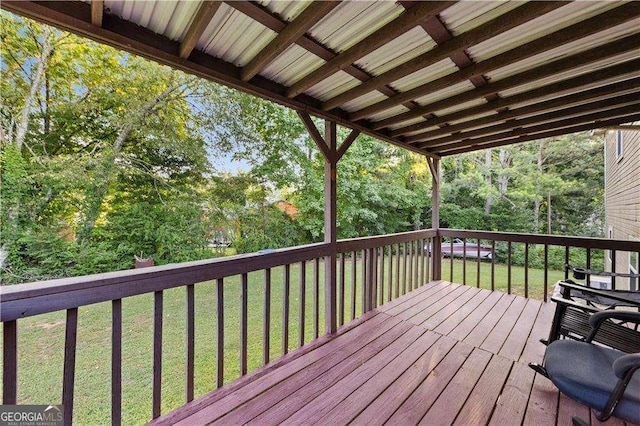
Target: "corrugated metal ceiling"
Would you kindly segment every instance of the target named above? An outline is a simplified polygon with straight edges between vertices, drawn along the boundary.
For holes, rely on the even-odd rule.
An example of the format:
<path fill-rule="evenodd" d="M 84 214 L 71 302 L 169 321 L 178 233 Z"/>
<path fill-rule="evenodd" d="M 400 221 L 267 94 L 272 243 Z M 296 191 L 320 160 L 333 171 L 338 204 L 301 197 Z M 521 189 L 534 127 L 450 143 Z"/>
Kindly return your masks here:
<path fill-rule="evenodd" d="M 524 23 L 506 31 L 500 31 L 500 17 L 509 12 L 520 13 L 526 1 L 471 1 L 431 4 L 438 11 L 417 21 L 407 18 L 425 3 L 385 1 L 344 1 L 318 19 L 305 21 L 305 12 L 312 2 L 271 0 L 243 3 L 221 2 L 206 19 L 199 14 L 205 10 L 203 1 L 106 0 L 103 5 L 104 21 L 91 21 L 91 8 L 101 4 L 86 0 L 82 2 L 23 2 L 3 1 L 2 8 L 44 21 L 263 97 L 358 129 L 384 140 L 430 155 L 437 155 L 445 150 L 421 148 L 405 141 L 405 137 L 436 129 L 446 124 L 439 116 L 451 114 L 449 124 L 463 123 L 473 129 L 475 118 L 495 114 L 492 104 L 503 105 L 501 98 L 516 96 L 525 98 L 500 108 L 537 104 L 567 91 L 559 90 L 527 99 L 527 92 L 560 81 L 592 73 L 605 66 L 625 67 L 626 74 L 613 78 L 614 82 L 640 75 L 640 2 L 582 1 L 559 3 L 539 12 L 529 10 Z M 466 68 L 492 60 L 507 52 L 513 52 L 530 42 L 591 18 L 597 19 L 609 10 L 625 10 L 610 25 L 605 20 L 602 31 L 547 49 L 517 62 L 507 61 L 482 75 Z M 620 54 L 567 69 L 494 92 L 491 85 L 536 67 L 544 66 L 557 59 L 595 50 L 607 43 L 632 43 L 630 37 L 639 37 L 635 48 L 626 48 Z M 242 80 L 242 68 L 266 52 L 271 55 L 255 76 Z M 568 91 L 573 94 L 606 83 L 600 78 Z M 303 28 L 299 38 L 286 38 L 286 26 Z M 400 37 L 387 37 L 405 19 L 412 24 L 404 24 Z M 427 112 L 419 107 L 435 102 L 439 110 Z M 381 39 L 373 48 L 367 48 L 362 40 Z M 628 118 L 637 120 L 638 108 L 629 108 Z M 323 103 L 337 96 L 339 100 L 326 109 Z M 185 58 L 178 58 L 179 50 L 188 48 Z M 417 69 L 408 65 L 418 60 L 423 61 Z M 291 86 L 302 89 L 290 95 Z M 186 45 L 195 43 L 195 52 Z M 567 127 L 558 122 L 558 130 Z M 469 149 L 477 148 L 469 140 Z M 435 117 L 424 119 L 431 112 Z"/>

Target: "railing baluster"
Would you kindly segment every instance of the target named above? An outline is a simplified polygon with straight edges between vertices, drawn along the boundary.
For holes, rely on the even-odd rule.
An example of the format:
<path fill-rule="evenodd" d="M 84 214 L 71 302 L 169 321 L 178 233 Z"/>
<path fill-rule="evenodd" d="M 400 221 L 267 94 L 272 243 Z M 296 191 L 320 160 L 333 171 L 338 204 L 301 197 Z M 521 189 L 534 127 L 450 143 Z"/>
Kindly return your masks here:
<path fill-rule="evenodd" d="M 163 323 L 163 291 L 156 291 L 154 294 L 154 322 L 153 353 L 153 383 L 152 412 L 152 418 L 156 418 L 160 416 L 161 411 L 162 363 L 162 345 Z"/>
<path fill-rule="evenodd" d="M 408 269 L 409 267 L 408 274 L 408 290 L 409 292 L 413 290 L 413 242 L 408 242 L 406 246 L 408 247 Z"/>
<path fill-rule="evenodd" d="M 388 300 L 391 301 L 393 297 L 393 245 L 389 245 L 388 248 L 388 257 L 389 255 L 388 262 L 388 290 L 387 288 L 388 294 Z"/>
<path fill-rule="evenodd" d="M 421 282 L 420 266 L 421 262 L 421 255 L 422 249 L 421 251 L 420 245 L 421 241 L 419 240 L 414 241 L 415 249 L 415 257 L 414 255 L 415 266 L 414 270 L 415 276 L 414 284 L 416 289 L 420 287 L 422 283 Z"/>
<path fill-rule="evenodd" d="M 508 254 L 507 269 L 507 293 L 511 295 L 512 279 L 512 244 L 510 240 L 507 245 Z"/>
<path fill-rule="evenodd" d="M 528 298 L 528 294 L 529 262 L 529 244 L 525 242 L 525 260 L 524 281 L 524 288 L 525 298 Z"/>
<path fill-rule="evenodd" d="M 345 283 L 346 277 L 345 264 L 345 253 L 341 253 L 340 258 L 340 277 L 339 290 L 340 298 L 339 296 L 340 306 L 338 322 L 339 320 L 339 326 L 342 326 L 344 324 L 345 312 L 345 303 L 346 299 L 345 292 Z"/>
<path fill-rule="evenodd" d="M 290 264 L 286 264 L 284 267 L 283 278 L 283 309 L 282 344 L 282 351 L 283 355 L 288 353 L 289 324 L 289 304 L 290 282 Z"/>
<path fill-rule="evenodd" d="M 495 291 L 495 248 L 496 244 L 495 240 L 492 240 L 491 251 L 492 249 L 491 266 L 491 291 Z"/>
<path fill-rule="evenodd" d="M 425 250 L 425 259 L 424 258 L 425 266 L 424 264 L 425 276 L 423 282 L 423 284 L 429 282 L 431 277 L 430 270 L 430 266 L 431 248 L 430 250 L 426 250 L 424 245 L 422 246 L 423 250 Z M 428 237 L 427 242 L 428 246 L 426 247 L 433 247 L 433 239 Z"/>
<path fill-rule="evenodd" d="M 569 246 L 565 246 L 565 265 L 569 265 L 570 263 L 570 248 Z M 567 268 L 565 268 L 565 280 L 569 279 L 569 269 Z"/>
<path fill-rule="evenodd" d="M 269 363 L 270 357 L 270 342 L 271 310 L 271 268 L 267 268 L 265 271 L 265 287 L 263 311 L 263 364 L 265 365 Z"/>
<path fill-rule="evenodd" d="M 403 272 L 402 293 L 403 295 L 407 293 L 407 282 L 408 280 L 407 275 L 408 271 L 407 256 L 407 244 L 406 242 L 402 244 L 403 267 Z"/>
<path fill-rule="evenodd" d="M 240 308 L 241 318 L 241 327 L 240 334 L 241 338 L 240 355 L 240 371 L 241 377 L 247 373 L 247 351 L 248 329 L 248 273 L 241 274 L 241 304 Z"/>
<path fill-rule="evenodd" d="M 17 321 L 13 320 L 4 322 L 3 327 L 3 405 L 13 405 L 17 404 Z"/>
<path fill-rule="evenodd" d="M 548 296 L 548 258 L 549 248 L 548 244 L 544 244 L 544 279 L 543 298 L 544 302 L 547 302 Z"/>
<path fill-rule="evenodd" d="M 65 340 L 64 364 L 63 379 L 63 389 L 62 396 L 64 424 L 70 426 L 72 425 L 74 396 L 75 370 L 76 345 L 77 341 L 77 332 L 78 308 L 67 309 Z"/>
<path fill-rule="evenodd" d="M 466 280 L 467 276 L 466 271 L 466 246 L 467 248 L 466 238 L 463 238 L 463 255 L 462 259 L 463 263 L 462 268 L 463 266 L 463 285 L 466 285 L 467 281 Z M 452 259 L 453 261 L 453 257 L 452 255 Z"/>
<path fill-rule="evenodd" d="M 372 309 L 376 307 L 377 297 L 377 289 L 378 285 L 377 280 L 377 250 L 378 249 L 374 248 L 369 249 L 370 265 L 370 270 L 369 274 L 371 286 L 371 290 L 370 307 Z"/>
<path fill-rule="evenodd" d="M 477 242 L 477 255 L 476 259 L 477 267 L 477 274 L 476 287 L 480 289 L 480 275 L 481 271 L 480 258 L 480 251 L 481 241 L 478 237 Z"/>
<path fill-rule="evenodd" d="M 306 261 L 302 261 L 300 264 L 300 269 L 299 310 L 299 330 L 298 343 L 299 347 L 304 346 L 305 334 L 305 319 L 306 297 Z"/>
<path fill-rule="evenodd" d="M 217 293 L 216 302 L 217 328 L 217 347 L 216 360 L 217 364 L 216 371 L 216 386 L 219 388 L 223 386 L 224 380 L 224 278 L 218 278 L 216 282 L 216 289 Z"/>
<path fill-rule="evenodd" d="M 361 263 L 362 269 L 361 274 L 362 292 L 361 299 L 362 309 L 362 313 L 368 312 L 369 308 L 368 302 L 369 294 L 369 289 L 367 281 L 367 255 L 366 257 L 367 249 L 362 249 L 361 252 Z"/>
<path fill-rule="evenodd" d="M 395 246 L 396 260 L 396 268 L 395 274 L 396 278 L 395 283 L 395 296 L 397 299 L 400 295 L 400 266 L 401 262 L 400 257 L 400 244 L 396 244 Z"/>
<path fill-rule="evenodd" d="M 421 239 L 419 242 L 420 264 L 421 271 L 420 282 L 420 286 L 424 285 L 425 283 L 425 259 L 426 259 L 424 247 L 425 247 L 425 239 Z"/>
<path fill-rule="evenodd" d="M 194 396 L 194 363 L 195 341 L 195 303 L 194 284 L 186 286 L 187 306 L 187 335 L 186 350 L 187 354 L 186 373 L 186 401 L 189 402 L 193 400 Z"/>
<path fill-rule="evenodd" d="M 379 277 L 380 283 L 380 305 L 384 304 L 385 302 L 385 250 L 385 246 L 381 246 L 381 259 L 379 267 L 380 267 L 380 273 Z"/>
<path fill-rule="evenodd" d="M 320 274 L 320 259 L 315 257 L 314 264 L 314 279 L 313 302 L 313 314 L 314 318 L 313 331 L 314 339 L 317 339 L 319 335 L 319 296 Z"/>
<path fill-rule="evenodd" d="M 451 238 L 450 243 L 449 262 L 450 260 L 450 282 L 453 282 L 454 280 L 454 273 L 453 258 L 454 260 L 453 251 L 453 238 Z"/>
<path fill-rule="evenodd" d="M 611 271 L 614 274 L 616 273 L 616 263 L 617 258 L 616 254 L 616 250 L 611 250 L 611 256 L 612 260 Z M 611 289 L 614 290 L 616 289 L 616 282 L 615 275 L 612 275 L 611 278 Z"/>
<path fill-rule="evenodd" d="M 592 249 L 588 248 L 586 250 L 586 267 L 587 269 L 591 269 L 591 250 Z M 590 287 L 591 282 L 590 278 L 590 274 L 587 274 L 586 277 L 586 286 L 589 287 Z"/>
<path fill-rule="evenodd" d="M 116 299 L 112 301 L 112 352 L 111 397 L 111 421 L 112 425 L 117 426 L 121 425 L 121 417 L 122 383 L 121 379 L 122 375 L 122 349 L 122 299 Z"/>
<path fill-rule="evenodd" d="M 352 268 L 351 279 L 351 320 L 354 321 L 356 314 L 356 295 L 357 287 L 356 283 L 357 273 L 357 267 L 356 250 L 351 253 Z"/>

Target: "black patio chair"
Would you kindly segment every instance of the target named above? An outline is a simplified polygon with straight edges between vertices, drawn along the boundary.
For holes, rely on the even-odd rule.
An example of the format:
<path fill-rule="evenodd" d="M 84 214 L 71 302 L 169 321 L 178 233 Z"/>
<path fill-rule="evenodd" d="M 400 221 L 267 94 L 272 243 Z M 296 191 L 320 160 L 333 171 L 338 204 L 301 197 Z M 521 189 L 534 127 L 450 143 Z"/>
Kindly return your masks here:
<path fill-rule="evenodd" d="M 591 332 L 589 320 L 592 315 L 598 312 L 612 310 L 627 310 L 640 311 L 640 292 L 632 291 L 595 289 L 570 279 L 565 279 L 557 283 L 555 292 L 551 299 L 557 304 L 552 325 L 548 339 L 541 340 L 545 345 L 564 337 L 583 341 Z M 640 337 L 637 325 L 631 328 L 623 322 L 606 321 L 592 339 L 597 342 L 628 353 L 640 352 Z M 567 270 L 573 270 L 575 279 L 585 279 L 586 275 L 591 273 L 606 274 L 602 272 L 590 271 L 566 265 Z M 630 274 L 620 274 L 606 273 L 614 276 L 627 276 Z"/>
<path fill-rule="evenodd" d="M 546 350 L 543 365 L 533 363 L 529 364 L 535 371 L 550 379 L 561 392 L 573 399 L 596 410 L 596 417 L 601 421 L 605 421 L 614 416 L 629 422 L 640 423 L 640 370 L 640 353 L 628 354 L 618 350 L 601 346 L 593 343 L 593 339 L 602 326 L 614 320 L 640 324 L 640 313 L 611 310 L 596 313 L 590 316 L 589 320 L 592 330 L 584 341 L 569 339 L 557 340 L 549 344 Z M 588 424 L 574 417 L 573 425 L 583 425 Z"/>

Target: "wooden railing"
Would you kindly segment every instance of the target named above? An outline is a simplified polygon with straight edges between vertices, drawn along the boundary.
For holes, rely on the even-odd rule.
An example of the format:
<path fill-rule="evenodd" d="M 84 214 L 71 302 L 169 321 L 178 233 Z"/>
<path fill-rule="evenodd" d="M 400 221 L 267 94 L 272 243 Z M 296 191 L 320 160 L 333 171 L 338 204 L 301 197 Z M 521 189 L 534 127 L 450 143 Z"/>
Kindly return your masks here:
<path fill-rule="evenodd" d="M 439 229 L 438 234 L 443 253 L 447 258 L 442 261 L 442 278 L 465 284 L 471 284 L 493 290 L 500 289 L 510 293 L 514 292 L 526 297 L 532 297 L 531 290 L 535 289 L 534 296 L 547 301 L 550 289 L 559 274 L 564 278 L 569 278 L 563 266 L 567 264 L 588 269 L 605 269 L 604 257 L 615 260 L 609 263 L 609 272 L 616 272 L 616 264 L 625 264 L 624 259 L 640 255 L 640 242 L 607 239 L 478 231 L 447 229 Z M 616 289 L 617 281 L 623 278 L 611 277 L 611 288 Z M 483 252 L 491 252 L 492 256 L 482 259 Z M 532 280 L 532 271 L 543 274 Z M 462 240 L 454 250 L 454 239 Z M 502 270 L 501 274 L 496 273 L 498 268 Z M 516 268 L 518 273 L 517 282 L 515 276 Z M 503 280 L 498 279 L 498 275 L 502 275 Z M 448 253 L 455 253 L 451 258 Z M 472 282 L 468 282 L 471 274 Z M 590 276 L 586 284 L 590 284 Z"/>
<path fill-rule="evenodd" d="M 250 286 L 259 286 L 262 299 L 262 364 L 269 364 L 274 339 L 272 335 L 272 280 L 274 271 L 282 269 L 281 354 L 287 354 L 292 343 L 290 309 L 295 301 L 291 299 L 293 266 L 298 272 L 297 305 L 297 347 L 323 334 L 320 318 L 324 315 L 334 315 L 340 325 L 429 281 L 432 275 L 431 268 L 438 262 L 429 258 L 429 247 L 433 246 L 436 230 L 427 230 L 406 233 L 338 241 L 333 254 L 332 245 L 323 243 L 223 258 L 10 286 L 0 287 L 0 315 L 3 325 L 3 404 L 17 404 L 19 350 L 34 350 L 19 346 L 19 322 L 25 318 L 59 311 L 66 312 L 62 382 L 62 400 L 66 425 L 72 424 L 76 378 L 76 351 L 83 341 L 78 341 L 79 308 L 102 302 L 111 302 L 111 422 L 116 425 L 122 422 L 122 381 L 123 299 L 145 294 L 153 294 L 153 367 L 149 374 L 152 379 L 152 399 L 151 418 L 161 415 L 163 367 L 163 336 L 165 292 L 182 286 L 185 293 L 186 315 L 185 376 L 186 403 L 194 399 L 194 370 L 196 327 L 196 287 L 207 282 L 215 282 L 216 315 L 211 320 L 211 328 L 216 329 L 216 386 L 225 384 L 225 362 L 237 355 L 240 376 L 248 373 L 249 301 Z M 239 349 L 237 354 L 225 353 L 225 311 L 234 300 L 225 299 L 226 290 L 233 278 L 239 277 Z M 321 263 L 333 258 L 337 261 L 337 282 L 332 285 L 325 280 Z M 321 303 L 325 289 L 337 288 L 335 311 L 331 310 L 332 303 Z M 311 290 L 311 327 L 307 326 L 309 286 Z M 263 278 L 249 282 L 249 274 L 261 274 Z M 311 279 L 307 277 L 308 268 L 312 270 Z"/>

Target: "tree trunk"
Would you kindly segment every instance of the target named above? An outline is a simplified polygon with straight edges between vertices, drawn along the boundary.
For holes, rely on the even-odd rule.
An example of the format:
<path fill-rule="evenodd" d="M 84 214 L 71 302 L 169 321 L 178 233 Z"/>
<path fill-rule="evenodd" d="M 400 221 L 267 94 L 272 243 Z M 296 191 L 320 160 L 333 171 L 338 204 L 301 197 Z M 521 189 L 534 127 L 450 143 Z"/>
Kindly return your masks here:
<path fill-rule="evenodd" d="M 91 186 L 87 194 L 88 201 L 84 216 L 84 220 L 81 228 L 78 233 L 78 242 L 82 245 L 88 242 L 91 238 L 95 223 L 100 214 L 103 202 L 108 192 L 109 187 L 115 176 L 114 172 L 116 161 L 119 157 L 125 142 L 134 128 L 142 122 L 144 118 L 162 104 L 168 101 L 173 92 L 186 85 L 183 83 L 172 84 L 160 94 L 154 97 L 141 108 L 129 116 L 133 117 L 123 124 L 109 153 L 106 154 L 99 167 L 99 171 L 96 176 L 95 184 Z M 195 81 L 195 78 L 190 81 Z"/>
<path fill-rule="evenodd" d="M 25 101 L 23 108 L 20 115 L 20 120 L 17 125 L 16 134 L 14 141 L 16 147 L 20 152 L 25 139 L 28 127 L 30 114 L 32 105 L 37 94 L 40 89 L 43 78 L 48 62 L 48 60 L 52 52 L 52 47 L 50 37 L 52 30 L 48 27 L 44 27 L 42 48 L 31 83 L 30 89 Z"/>
<path fill-rule="evenodd" d="M 503 197 L 507 194 L 509 181 L 510 179 L 508 174 L 503 171 L 507 169 L 512 165 L 512 160 L 509 154 L 509 151 L 505 149 L 500 149 L 498 158 L 500 166 L 502 172 L 498 175 L 496 179 L 498 184 L 498 190 L 501 197 Z"/>
<path fill-rule="evenodd" d="M 485 152 L 485 179 L 488 186 L 490 189 L 492 186 L 492 149 L 486 149 Z M 485 205 L 484 210 L 486 215 L 490 215 L 492 209 L 493 201 L 493 196 L 490 192 L 485 201 Z"/>

